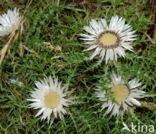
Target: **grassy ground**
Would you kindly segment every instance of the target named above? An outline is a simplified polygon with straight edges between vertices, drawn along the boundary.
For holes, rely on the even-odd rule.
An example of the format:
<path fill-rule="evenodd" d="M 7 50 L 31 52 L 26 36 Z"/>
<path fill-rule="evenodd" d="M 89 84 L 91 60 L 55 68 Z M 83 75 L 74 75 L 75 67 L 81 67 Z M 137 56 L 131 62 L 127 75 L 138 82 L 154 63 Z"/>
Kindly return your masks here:
<path fill-rule="evenodd" d="M 13 44 L 9 55 L 5 59 L 0 69 L 0 133 L 13 134 L 13 133 L 20 134 L 28 133 L 31 134 L 43 133 L 50 134 L 73 134 L 77 133 L 82 134 L 122 134 L 121 129 L 123 126 L 121 121 L 117 122 L 115 118 L 104 117 L 104 111 L 100 113 L 100 107 L 94 106 L 98 103 L 94 95 L 94 89 L 99 80 L 104 79 L 108 80 L 112 70 L 121 74 L 128 78 L 136 77 L 142 80 L 142 81 L 146 87 L 145 89 L 152 97 L 145 98 L 144 101 L 156 103 L 156 98 L 155 94 L 156 90 L 156 77 L 155 73 L 156 69 L 156 46 L 145 36 L 150 22 L 148 18 L 149 14 L 145 0 L 129 0 L 112 0 L 112 2 L 105 0 L 97 0 L 91 1 L 75 0 L 71 1 L 59 0 L 54 1 L 50 0 L 34 0 L 31 4 L 26 13 L 25 16 L 26 23 L 25 24 L 23 36 Z M 124 17 L 134 28 L 137 31 L 138 37 L 134 44 L 135 53 L 127 52 L 127 59 L 121 59 L 116 63 L 105 64 L 104 62 L 100 64 L 97 59 L 91 61 L 89 60 L 90 52 L 82 52 L 86 47 L 79 39 L 79 34 L 83 32 L 82 27 L 88 24 L 91 18 L 105 17 L 108 21 L 111 17 L 111 16 L 116 14 Z M 71 115 L 65 116 L 65 121 L 55 120 L 53 124 L 48 125 L 46 122 L 42 122 L 37 118 L 34 117 L 37 111 L 28 108 L 29 103 L 25 100 L 29 97 L 29 92 L 33 90 L 34 86 L 34 81 L 53 74 L 57 75 L 62 82 L 69 86 L 69 90 L 74 90 L 74 95 L 79 97 L 78 100 L 80 103 L 70 107 Z M 123 120 L 128 124 L 132 122 L 135 124 L 142 123 L 155 125 L 155 132 L 156 130 L 156 111 L 143 108 L 139 108 L 124 116 Z M 5 12 L 8 8 L 19 7 L 21 12 L 25 10 L 26 0 L 1 0 L 0 5 L 0 12 Z M 24 50 L 23 56 L 20 52 L 19 43 L 20 42 L 28 48 Z M 15 83 L 11 80 L 18 80 L 24 84 Z M 54 48 L 49 47 L 45 42 L 49 42 Z M 3 39 L 0 44 L 0 48 L 4 43 Z"/>

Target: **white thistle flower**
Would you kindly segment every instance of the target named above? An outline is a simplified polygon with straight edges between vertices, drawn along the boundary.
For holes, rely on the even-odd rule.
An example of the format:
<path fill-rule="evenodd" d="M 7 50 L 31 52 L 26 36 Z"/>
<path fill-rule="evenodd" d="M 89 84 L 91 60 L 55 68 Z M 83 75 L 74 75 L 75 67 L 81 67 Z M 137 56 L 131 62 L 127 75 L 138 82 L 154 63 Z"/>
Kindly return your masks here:
<path fill-rule="evenodd" d="M 141 90 L 140 91 L 141 87 L 142 84 L 137 79 L 133 79 L 128 82 L 128 84 L 124 84 L 126 83 L 122 80 L 121 76 L 116 76 L 118 75 L 114 74 L 112 76 L 112 84 L 108 86 L 112 89 L 107 91 L 106 91 L 100 86 L 97 87 L 96 92 L 96 96 L 100 102 L 100 105 L 102 102 L 101 109 L 101 110 L 106 109 L 107 109 L 106 113 L 104 114 L 109 114 L 110 112 L 112 116 L 123 116 L 124 112 L 129 110 L 130 108 L 131 107 L 135 105 L 136 106 L 141 106 L 141 103 L 136 99 L 144 98 L 144 96 L 145 92 Z"/>
<path fill-rule="evenodd" d="M 97 21 L 94 19 L 91 20 L 89 26 L 84 26 L 84 30 L 88 33 L 86 34 L 80 34 L 82 40 L 84 40 L 87 45 L 89 45 L 86 51 L 95 50 L 90 58 L 91 59 L 92 59 L 97 55 L 99 55 L 101 60 L 105 60 L 106 64 L 108 60 L 117 60 L 118 57 L 126 57 L 125 50 L 133 51 L 132 43 L 136 38 L 135 31 L 133 31 L 131 26 L 130 25 L 125 23 L 125 19 L 124 19 L 121 17 L 117 16 L 113 16 L 110 21 L 109 26 L 104 18 L 103 20 L 102 18 Z"/>
<path fill-rule="evenodd" d="M 28 101 L 31 101 L 30 107 L 34 109 L 39 109 L 38 114 L 37 112 L 36 116 L 41 116 L 41 120 L 43 120 L 47 119 L 48 123 L 50 120 L 50 118 L 54 119 L 60 117 L 58 118 L 63 119 L 64 116 L 62 115 L 67 114 L 67 112 L 66 108 L 73 103 L 72 100 L 72 98 L 69 98 L 70 92 L 64 87 L 62 87 L 61 82 L 59 82 L 57 78 L 48 77 L 41 81 L 37 81 L 35 84 L 37 88 L 36 87 L 34 92 L 33 90 L 31 94 L 31 99 L 28 99 Z"/>
<path fill-rule="evenodd" d="M 12 10 L 9 9 L 7 12 L 7 13 L 2 14 L 0 17 L 0 37 L 3 37 L 8 35 L 14 32 L 19 29 L 21 22 L 22 18 L 20 14 L 19 15 L 19 10 L 15 8 Z"/>

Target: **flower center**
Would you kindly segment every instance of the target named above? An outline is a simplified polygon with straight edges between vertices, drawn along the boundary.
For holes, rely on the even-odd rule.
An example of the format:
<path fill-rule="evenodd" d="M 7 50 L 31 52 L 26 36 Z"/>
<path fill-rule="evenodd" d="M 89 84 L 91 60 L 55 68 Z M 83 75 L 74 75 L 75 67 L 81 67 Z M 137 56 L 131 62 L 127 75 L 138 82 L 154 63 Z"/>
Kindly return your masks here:
<path fill-rule="evenodd" d="M 119 43 L 119 38 L 117 34 L 116 33 L 109 31 L 107 31 L 103 33 L 99 36 L 99 44 L 104 47 L 114 47 L 118 45 Z"/>
<path fill-rule="evenodd" d="M 57 92 L 53 92 L 51 91 L 45 96 L 44 97 L 44 101 L 45 105 L 49 108 L 56 108 L 60 103 L 60 97 L 58 93 Z"/>
<path fill-rule="evenodd" d="M 121 104 L 125 101 L 129 94 L 129 90 L 128 89 L 125 85 L 121 84 L 117 84 L 119 85 L 115 85 L 112 89 L 113 89 L 113 94 L 115 101 L 119 104 Z"/>

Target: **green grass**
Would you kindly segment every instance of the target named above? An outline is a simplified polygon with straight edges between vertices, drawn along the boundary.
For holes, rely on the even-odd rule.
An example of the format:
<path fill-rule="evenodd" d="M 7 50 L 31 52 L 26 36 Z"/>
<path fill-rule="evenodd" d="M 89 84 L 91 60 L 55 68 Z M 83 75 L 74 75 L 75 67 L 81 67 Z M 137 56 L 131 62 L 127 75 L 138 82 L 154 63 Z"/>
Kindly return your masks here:
<path fill-rule="evenodd" d="M 25 19 L 26 21 L 23 36 L 12 45 L 10 53 L 5 59 L 0 69 L 0 133 L 11 134 L 15 133 L 20 134 L 26 133 L 33 134 L 41 133 L 50 134 L 103 134 L 121 134 L 121 130 L 123 126 L 121 120 L 117 121 L 115 118 L 111 118 L 108 116 L 104 116 L 104 111 L 100 112 L 100 107 L 95 105 L 99 102 L 95 99 L 94 90 L 99 81 L 103 79 L 107 82 L 110 78 L 111 71 L 117 72 L 128 79 L 135 77 L 141 79 L 146 87 L 145 89 L 152 97 L 145 98 L 144 101 L 156 103 L 156 98 L 155 94 L 156 90 L 156 77 L 155 73 L 156 69 L 155 62 L 156 64 L 156 48 L 148 39 L 145 35 L 149 25 L 147 5 L 145 0 L 132 0 L 129 4 L 123 0 L 112 0 L 112 2 L 105 0 L 95 0 L 91 2 L 88 0 L 82 4 L 80 0 L 76 0 L 77 2 L 65 2 L 65 0 L 58 0 L 54 1 L 50 0 L 34 0 L 28 9 L 25 15 Z M 91 61 L 89 59 L 91 52 L 82 52 L 86 47 L 83 42 L 79 40 L 79 34 L 83 32 L 83 26 L 88 24 L 88 23 L 92 18 L 105 17 L 108 21 L 111 17 L 111 16 L 116 14 L 126 18 L 127 22 L 130 23 L 137 32 L 138 37 L 134 44 L 135 53 L 127 52 L 127 58 L 124 59 L 120 58 L 117 63 L 110 62 L 106 65 L 103 61 L 100 65 L 98 61 L 98 57 Z M 78 96 L 78 103 L 69 108 L 71 114 L 65 116 L 65 121 L 55 120 L 52 125 L 38 119 L 35 116 L 37 110 L 29 109 L 27 100 L 30 96 L 29 92 L 35 87 L 34 82 L 49 75 L 56 75 L 66 86 L 67 84 L 70 90 L 74 90 L 73 96 Z M 123 119 L 127 124 L 141 122 L 147 124 L 154 124 L 156 132 L 156 111 L 149 110 L 145 108 L 140 108 L 138 109 L 134 109 L 131 114 L 126 114 Z M 26 0 L 21 0 L 14 2 L 10 0 L 1 0 L 0 5 L 1 9 L 0 10 L 1 13 L 5 11 L 9 8 L 17 7 L 21 9 L 21 12 L 25 10 Z M 19 57 L 19 43 L 20 41 L 28 48 L 35 52 L 32 52 L 25 50 L 23 57 Z M 43 42 L 50 42 L 54 47 L 58 46 L 62 47 L 62 51 L 49 50 Z M 10 79 L 17 79 L 23 83 L 23 86 L 11 83 Z M 4 44 L 1 40 L 0 47 Z"/>

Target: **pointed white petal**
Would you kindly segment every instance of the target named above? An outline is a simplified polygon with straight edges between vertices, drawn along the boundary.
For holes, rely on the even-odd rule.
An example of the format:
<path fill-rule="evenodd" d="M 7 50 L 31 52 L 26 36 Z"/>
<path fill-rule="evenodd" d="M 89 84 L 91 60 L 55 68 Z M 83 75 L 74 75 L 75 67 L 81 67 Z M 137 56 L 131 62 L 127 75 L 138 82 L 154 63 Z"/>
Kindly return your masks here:
<path fill-rule="evenodd" d="M 98 45 L 91 45 L 90 47 L 83 51 L 89 51 L 94 49 L 98 47 Z"/>
<path fill-rule="evenodd" d="M 113 108 L 115 104 L 111 103 L 110 104 L 106 112 L 105 113 L 105 114 L 109 114 Z"/>
<path fill-rule="evenodd" d="M 105 19 L 101 19 L 101 22 L 103 26 L 103 29 L 108 29 L 108 27 L 107 23 Z"/>
<path fill-rule="evenodd" d="M 133 79 L 130 81 L 129 81 L 128 85 L 129 83 L 129 88 L 132 89 L 136 88 L 141 86 L 142 84 L 142 83 L 138 81 L 140 80 L 135 79 Z"/>
<path fill-rule="evenodd" d="M 131 98 L 131 102 L 135 105 L 137 106 L 141 106 L 141 103 L 135 99 L 133 98 Z"/>
<path fill-rule="evenodd" d="M 102 61 L 103 60 L 105 56 L 106 50 L 103 48 L 100 54 L 101 60 Z"/>
<path fill-rule="evenodd" d="M 118 48 L 114 48 L 114 51 L 121 57 L 125 57 L 126 54 L 125 53 L 124 49 L 121 47 L 116 47 Z"/>
<path fill-rule="evenodd" d="M 102 110 L 109 106 L 108 103 L 103 103 L 105 104 L 102 104 L 101 108 L 102 107 L 101 111 Z"/>
<path fill-rule="evenodd" d="M 101 31 L 100 26 L 99 27 L 98 22 L 94 19 L 92 19 L 90 23 L 90 24 L 94 30 L 94 32 L 95 30 L 98 35 Z"/>
<path fill-rule="evenodd" d="M 103 49 L 101 47 L 97 47 L 96 49 L 90 58 L 92 60 L 95 56 L 100 54 L 100 51 Z"/>
<path fill-rule="evenodd" d="M 36 116 L 36 117 L 40 115 L 44 112 L 45 109 L 43 107 L 42 110 L 41 108 L 35 116 Z"/>
<path fill-rule="evenodd" d="M 116 104 L 115 104 L 113 109 L 112 112 L 113 117 L 114 116 L 119 115 L 119 110 L 120 106 Z"/>
<path fill-rule="evenodd" d="M 84 26 L 84 30 L 89 33 L 93 35 L 97 35 L 95 31 L 90 27 L 88 26 Z"/>

